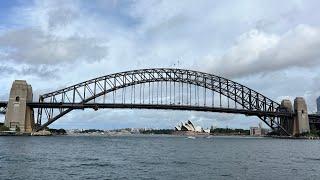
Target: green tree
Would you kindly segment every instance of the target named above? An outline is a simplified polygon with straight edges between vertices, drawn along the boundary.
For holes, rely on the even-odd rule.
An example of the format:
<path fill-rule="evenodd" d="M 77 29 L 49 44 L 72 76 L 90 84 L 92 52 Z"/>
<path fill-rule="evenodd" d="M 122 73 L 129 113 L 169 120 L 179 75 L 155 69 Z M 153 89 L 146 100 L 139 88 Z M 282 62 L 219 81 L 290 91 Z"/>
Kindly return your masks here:
<path fill-rule="evenodd" d="M 3 125 L 0 125 L 0 131 L 8 131 L 11 130 L 7 127 Z"/>

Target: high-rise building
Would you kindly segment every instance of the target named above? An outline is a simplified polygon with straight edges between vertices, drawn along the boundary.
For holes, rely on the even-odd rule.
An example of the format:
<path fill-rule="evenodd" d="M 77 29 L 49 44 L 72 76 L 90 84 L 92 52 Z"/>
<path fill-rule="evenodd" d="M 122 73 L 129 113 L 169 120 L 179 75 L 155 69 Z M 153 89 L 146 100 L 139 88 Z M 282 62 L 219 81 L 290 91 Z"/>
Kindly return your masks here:
<path fill-rule="evenodd" d="M 317 105 L 317 114 L 320 114 L 320 96 L 319 96 L 316 101 Z"/>

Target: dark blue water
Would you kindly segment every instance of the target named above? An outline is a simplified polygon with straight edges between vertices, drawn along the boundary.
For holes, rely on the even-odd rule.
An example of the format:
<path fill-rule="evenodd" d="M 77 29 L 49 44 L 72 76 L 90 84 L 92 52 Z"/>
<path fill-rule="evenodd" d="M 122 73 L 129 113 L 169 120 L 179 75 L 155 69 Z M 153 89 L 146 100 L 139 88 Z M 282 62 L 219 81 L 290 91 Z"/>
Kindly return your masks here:
<path fill-rule="evenodd" d="M 184 137 L 145 136 L 121 137 L 81 137 L 62 136 L 58 137 L 0 137 L 0 179 L 101 179 L 220 179 L 320 179 L 320 141 L 304 140 L 294 140 L 259 138 L 220 137 L 188 139 Z"/>

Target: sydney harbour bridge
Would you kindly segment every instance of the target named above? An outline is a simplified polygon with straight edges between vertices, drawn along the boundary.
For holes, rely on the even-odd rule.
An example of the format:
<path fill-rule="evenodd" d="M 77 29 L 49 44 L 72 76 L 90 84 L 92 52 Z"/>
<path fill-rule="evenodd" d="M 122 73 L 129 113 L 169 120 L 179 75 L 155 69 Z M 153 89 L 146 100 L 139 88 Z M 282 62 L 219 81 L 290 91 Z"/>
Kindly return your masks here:
<path fill-rule="evenodd" d="M 267 126 L 283 135 L 289 136 L 299 134 L 310 131 L 310 126 L 320 127 L 320 116 L 313 114 L 308 114 L 306 103 L 303 98 L 299 97 L 295 99 L 293 104 L 288 100 L 284 100 L 280 103 L 275 101 L 252 89 L 246 86 L 225 78 L 211 74 L 192 70 L 167 68 L 154 68 L 152 69 L 143 69 L 121 72 L 107 75 L 92 79 L 55 91 L 40 95 L 38 102 L 33 102 L 32 87 L 25 81 L 17 80 L 13 83 L 10 94 L 9 101 L 0 101 L 0 113 L 5 113 L 5 125 L 12 128 L 18 126 L 22 131 L 27 132 L 38 131 L 42 130 L 59 119 L 63 120 L 63 116 L 74 110 L 90 108 L 96 110 L 108 108 L 111 109 L 144 109 L 177 110 L 211 112 L 241 114 L 248 116 L 255 116 L 263 121 Z"/>

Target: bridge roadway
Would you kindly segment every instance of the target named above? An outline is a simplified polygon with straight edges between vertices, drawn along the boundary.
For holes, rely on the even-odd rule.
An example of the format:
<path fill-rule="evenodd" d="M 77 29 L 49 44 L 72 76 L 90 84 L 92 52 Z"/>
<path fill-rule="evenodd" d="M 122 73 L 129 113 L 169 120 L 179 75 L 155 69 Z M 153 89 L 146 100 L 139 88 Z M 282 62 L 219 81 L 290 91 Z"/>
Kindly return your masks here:
<path fill-rule="evenodd" d="M 0 109 L 2 107 L 6 107 L 7 106 L 7 102 L 5 101 L 0 101 Z"/>
<path fill-rule="evenodd" d="M 310 114 L 308 115 L 309 119 L 309 123 L 312 124 L 316 124 L 320 125 L 320 114 Z"/>
<path fill-rule="evenodd" d="M 258 116 L 279 117 L 291 117 L 295 114 L 286 112 L 267 112 L 256 110 L 247 110 L 243 109 L 225 108 L 215 107 L 195 106 L 179 105 L 173 104 L 169 105 L 153 104 L 125 104 L 103 103 L 85 103 L 81 104 L 77 103 L 47 103 L 31 102 L 27 102 L 28 106 L 35 108 L 42 108 L 65 109 L 69 109 L 67 108 L 76 109 L 92 109 L 96 110 L 101 109 L 149 109 L 172 110 L 178 110 L 195 111 L 210 112 L 227 113 L 240 114 L 244 114 L 248 116 Z M 320 124 L 320 114 L 308 114 L 309 118 L 310 124 Z M 0 108 L 5 108 L 7 105 L 7 101 L 0 101 Z"/>
<path fill-rule="evenodd" d="M 120 104 L 114 103 L 58 103 L 32 102 L 28 102 L 27 105 L 33 108 L 66 109 L 70 108 L 73 109 L 92 109 L 96 110 L 101 109 L 148 109 L 171 110 L 178 110 L 195 111 L 210 112 L 227 113 L 240 114 L 244 114 L 248 116 L 257 116 L 280 117 L 292 117 L 294 113 L 282 112 L 269 112 L 257 110 L 252 110 L 240 109 L 230 108 L 216 107 L 196 106 L 185 105 L 173 104 L 169 105 L 159 104 L 124 104 L 118 103 Z M 6 107 L 8 102 L 0 101 L 0 107 Z"/>
<path fill-rule="evenodd" d="M 52 108 L 65 109 L 69 108 L 74 109 L 86 109 L 90 108 L 95 110 L 102 109 L 149 109 L 172 110 L 182 110 L 191 111 L 214 112 L 227 113 L 240 114 L 244 114 L 250 116 L 258 116 L 279 117 L 292 117 L 293 115 L 292 113 L 284 112 L 268 112 L 257 110 L 234 109 L 234 108 L 211 107 L 201 106 L 194 106 L 174 104 L 169 105 L 159 104 L 130 104 L 98 103 L 85 103 L 81 104 L 77 103 L 44 103 L 33 102 L 27 103 L 29 107 L 37 108 Z"/>

